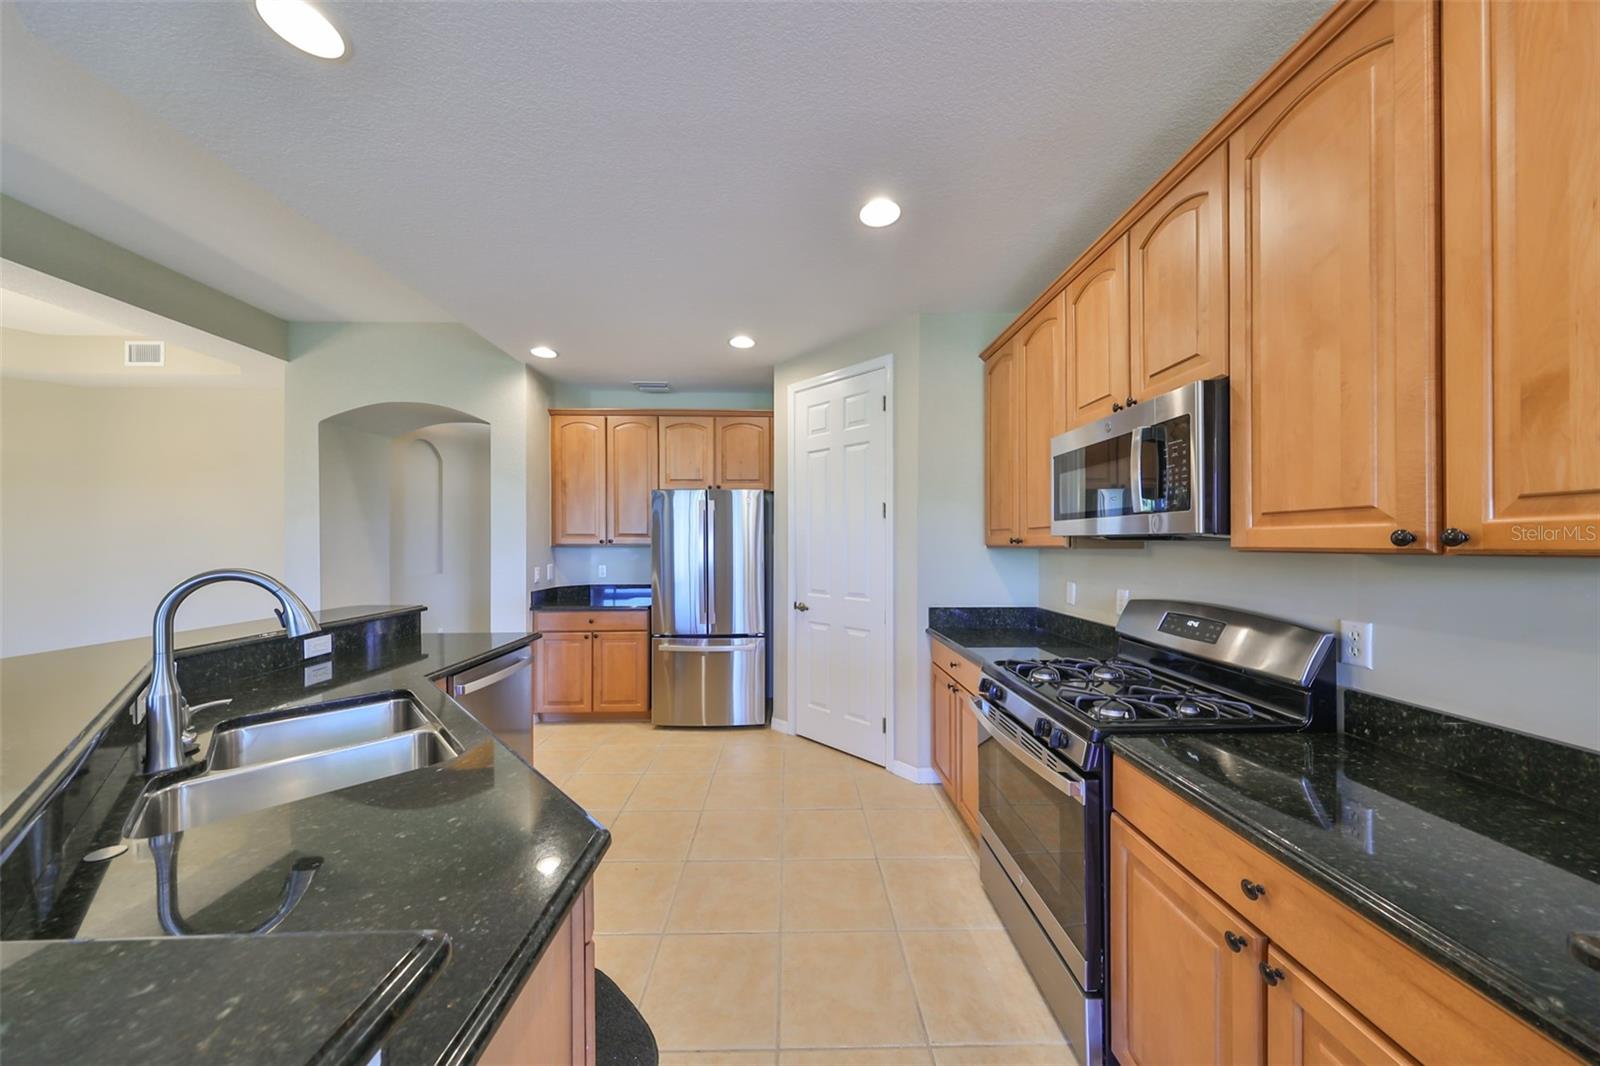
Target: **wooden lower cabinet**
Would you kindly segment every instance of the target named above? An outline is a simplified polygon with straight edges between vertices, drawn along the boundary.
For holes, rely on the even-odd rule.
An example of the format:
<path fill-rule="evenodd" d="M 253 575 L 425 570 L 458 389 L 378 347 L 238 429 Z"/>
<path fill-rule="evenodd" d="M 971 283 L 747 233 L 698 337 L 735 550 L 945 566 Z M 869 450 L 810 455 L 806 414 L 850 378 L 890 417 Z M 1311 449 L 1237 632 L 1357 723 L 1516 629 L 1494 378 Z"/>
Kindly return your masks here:
<path fill-rule="evenodd" d="M 590 634 L 574 632 L 544 632 L 537 643 L 536 656 L 538 675 L 536 689 L 536 713 L 570 714 L 586 712 L 592 708 L 593 674 L 591 662 Z"/>
<path fill-rule="evenodd" d="M 1160 1062 L 1380 1063 L 1576 1063 L 1573 1055 L 1480 992 L 1287 867 L 1131 763 L 1116 759 L 1112 768 L 1110 1001 L 1113 1052 L 1123 1065 Z M 1230 931 L 1249 940 L 1234 954 L 1226 936 Z M 1245 962 L 1258 963 L 1252 989 Z"/>
<path fill-rule="evenodd" d="M 1267 1061 L 1277 1066 L 1369 1066 L 1410 1064 L 1415 1062 L 1385 1036 L 1308 973 L 1276 949 L 1268 949 L 1265 973 L 1272 978 L 1265 995 Z"/>
<path fill-rule="evenodd" d="M 649 634 L 645 632 L 614 631 L 593 633 L 592 653 L 593 663 L 593 710 L 598 713 L 644 713 L 649 709 L 650 693 L 649 668 Z"/>
<path fill-rule="evenodd" d="M 593 882 L 587 884 L 494 1033 L 479 1062 L 491 1066 L 591 1066 L 595 1063 L 594 918 Z"/>
<path fill-rule="evenodd" d="M 638 715 L 648 712 L 650 704 L 650 662 L 648 611 L 618 611 L 548 610 L 534 612 L 533 629 L 542 635 L 536 646 L 535 714 L 595 714 Z"/>
<path fill-rule="evenodd" d="M 975 688 L 978 667 L 935 640 L 932 644 L 933 663 L 930 690 L 931 749 L 934 768 L 950 801 L 974 835 L 978 833 L 978 756 L 979 726 L 970 704 L 971 692 L 957 677 L 972 678 Z M 949 663 L 957 673 L 948 673 L 942 663 Z"/>
<path fill-rule="evenodd" d="M 1121 1066 L 1166 1066 L 1172 1064 L 1261 1062 L 1265 986 L 1259 967 L 1266 957 L 1265 938 L 1118 816 L 1113 815 L 1110 834 L 1111 920 L 1110 929 L 1112 1050 Z"/>

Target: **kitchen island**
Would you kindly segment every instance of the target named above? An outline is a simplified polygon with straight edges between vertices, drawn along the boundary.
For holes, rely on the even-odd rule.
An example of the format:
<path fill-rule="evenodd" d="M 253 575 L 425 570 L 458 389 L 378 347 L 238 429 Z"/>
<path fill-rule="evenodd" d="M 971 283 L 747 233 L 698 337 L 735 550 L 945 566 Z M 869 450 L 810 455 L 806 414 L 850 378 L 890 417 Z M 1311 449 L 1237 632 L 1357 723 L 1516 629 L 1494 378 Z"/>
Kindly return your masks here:
<path fill-rule="evenodd" d="M 502 1026 L 538 1022 L 518 999 L 547 951 L 571 951 L 562 934 L 586 933 L 586 890 L 610 834 L 439 689 L 437 680 L 539 639 L 537 634 L 422 634 L 419 607 L 326 630 L 335 636 L 332 657 L 284 666 L 271 653 L 295 642 L 280 635 L 241 645 L 199 671 L 195 654 L 179 660 L 185 693 L 196 709 L 221 698 L 232 702 L 196 712 L 202 753 L 210 750 L 211 733 L 226 721 L 372 696 L 412 701 L 452 745 L 450 757 L 408 772 L 190 827 L 172 835 L 166 858 L 149 841 L 123 839 L 126 821 L 147 781 L 136 772 L 144 732 L 121 710 L 97 721 L 98 731 L 69 770 L 36 782 L 12 803 L 5 842 L 3 939 L 59 943 L 52 966 L 59 975 L 80 950 L 86 975 L 94 970 L 95 941 L 141 941 L 173 935 L 204 936 L 244 994 L 264 943 L 292 937 L 306 943 L 304 990 L 339 981 L 346 966 L 379 979 L 369 991 L 375 996 L 401 954 L 392 940 L 352 941 L 349 935 L 399 931 L 444 946 L 385 1013 L 356 995 L 373 1024 L 369 1041 L 348 1047 L 346 1061 L 362 1061 L 380 1046 L 389 1062 L 474 1062 L 501 1039 Z M 149 980 L 175 1003 L 215 996 L 216 971 L 149 954 Z M 285 902 L 286 877 L 296 869 L 314 871 L 269 938 L 245 936 Z M 84 1027 L 75 1058 L 128 1061 L 140 1045 L 99 1046 L 94 1027 Z M 279 1015 L 284 1026 L 324 1027 L 330 1019 L 291 995 Z M 1 1055 L 31 1060 L 35 1048 L 13 1045 L 11 1012 L 25 1001 L 8 994 L 0 1008 L 5 1034 Z M 220 1045 L 187 1056 L 174 1044 L 167 1054 L 194 1061 L 231 1061 Z M 106 862 L 84 861 L 91 852 L 131 844 Z M 4 961 L 37 961 L 8 943 Z M 308 1044 L 319 1048 L 336 1033 L 307 1032 Z M 186 1026 L 187 1007 L 167 1022 L 176 1034 Z M 290 1054 L 272 1061 L 329 1061 Z M 84 699 L 64 677 L 63 692 Z"/>

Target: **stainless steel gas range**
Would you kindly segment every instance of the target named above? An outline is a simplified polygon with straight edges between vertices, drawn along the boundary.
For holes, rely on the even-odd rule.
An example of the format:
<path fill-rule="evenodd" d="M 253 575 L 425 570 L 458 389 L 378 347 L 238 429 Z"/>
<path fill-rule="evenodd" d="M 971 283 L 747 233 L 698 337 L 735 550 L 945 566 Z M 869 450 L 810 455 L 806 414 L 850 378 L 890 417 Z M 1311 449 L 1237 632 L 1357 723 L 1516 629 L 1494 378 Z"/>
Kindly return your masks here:
<path fill-rule="evenodd" d="M 1334 636 L 1288 622 L 1222 607 L 1171 601 L 1130 601 L 1118 623 L 1116 655 L 1105 659 L 999 659 L 986 664 L 974 707 L 983 730 L 978 751 L 982 883 L 1083 1066 L 1104 1062 L 1107 973 L 1117 960 L 1107 959 L 1109 770 L 1105 743 L 1113 735 L 1148 732 L 1333 729 L 1336 712 Z"/>

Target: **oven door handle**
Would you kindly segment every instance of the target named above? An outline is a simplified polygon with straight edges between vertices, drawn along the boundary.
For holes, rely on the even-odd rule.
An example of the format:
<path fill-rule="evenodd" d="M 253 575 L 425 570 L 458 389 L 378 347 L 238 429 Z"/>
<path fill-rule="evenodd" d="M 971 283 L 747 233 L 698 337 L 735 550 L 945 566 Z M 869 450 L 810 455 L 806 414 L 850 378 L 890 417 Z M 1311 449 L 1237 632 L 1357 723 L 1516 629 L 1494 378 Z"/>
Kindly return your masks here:
<path fill-rule="evenodd" d="M 1031 753 L 994 723 L 993 715 L 984 702 L 969 695 L 968 699 L 979 724 L 988 736 L 999 744 L 1048 784 L 1083 806 L 1087 804 L 1084 779 L 1069 774 L 1058 772 L 1044 765 L 1035 754 Z"/>

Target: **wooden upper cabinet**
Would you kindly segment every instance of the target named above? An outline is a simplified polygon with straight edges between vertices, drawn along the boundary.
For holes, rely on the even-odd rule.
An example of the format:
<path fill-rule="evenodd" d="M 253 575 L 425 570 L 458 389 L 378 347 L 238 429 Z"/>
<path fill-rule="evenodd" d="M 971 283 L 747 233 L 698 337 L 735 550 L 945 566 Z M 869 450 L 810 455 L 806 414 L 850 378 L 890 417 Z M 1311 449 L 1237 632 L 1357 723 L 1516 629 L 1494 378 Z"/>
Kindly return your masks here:
<path fill-rule="evenodd" d="M 1128 238 L 1124 236 L 1106 249 L 1065 285 L 1065 335 L 1067 427 L 1080 426 L 1125 405 L 1129 395 L 1128 296 Z"/>
<path fill-rule="evenodd" d="M 1528 3 L 1461 2 L 1442 5 L 1446 523 L 1470 538 L 1452 551 L 1600 553 L 1600 238 L 1600 3 L 1566 0 Z"/>
<path fill-rule="evenodd" d="M 1216 149 L 1131 226 L 1129 234 L 1129 374 L 1132 397 L 1142 401 L 1191 382 L 1228 374 L 1226 207 L 1227 185 L 1227 154 L 1225 146 Z"/>
<path fill-rule="evenodd" d="M 771 487 L 772 419 L 770 415 L 754 414 L 735 416 L 717 416 L 714 420 L 715 472 L 714 485 L 724 489 L 767 489 Z"/>
<path fill-rule="evenodd" d="M 1108 956 L 1116 962 L 1111 968 L 1111 1049 L 1121 1066 L 1164 1066 L 1175 1063 L 1261 1063 L 1265 984 L 1258 967 L 1266 957 L 1265 938 L 1117 815 L 1112 816 L 1110 838 L 1111 918 Z"/>
<path fill-rule="evenodd" d="M 568 545 L 603 543 L 606 536 L 607 480 L 606 458 L 607 442 L 607 420 L 603 415 L 552 415 L 551 438 L 552 544 Z"/>
<path fill-rule="evenodd" d="M 715 450 L 714 417 L 704 416 L 664 415 L 659 417 L 659 458 L 660 466 L 659 487 L 663 489 L 690 488 L 708 488 L 715 482 Z"/>
<path fill-rule="evenodd" d="M 1436 7 L 1429 4 L 1379 0 L 1357 17 L 1245 119 L 1228 140 L 1233 546 L 1247 548 L 1366 551 L 1435 550 L 1438 541 L 1435 163 L 1432 87 Z"/>
<path fill-rule="evenodd" d="M 1265 962 L 1275 983 L 1266 988 L 1267 1060 L 1275 1066 L 1326 1066 L 1333 1063 L 1354 1066 L 1408 1066 L 1415 1061 L 1360 1015 L 1281 952 L 1270 948 Z"/>
<path fill-rule="evenodd" d="M 1052 502 L 1051 497 L 1052 466 L 1050 439 L 1066 430 L 1065 353 L 1065 296 L 1058 296 L 1032 318 L 1018 334 L 1020 395 L 1017 408 L 1020 415 L 1019 500 L 1019 536 L 1023 545 L 1065 547 L 1066 539 L 1051 535 Z"/>
<path fill-rule="evenodd" d="M 656 415 L 606 415 L 607 457 L 606 498 L 607 514 L 607 530 L 604 542 L 618 544 L 648 544 L 650 540 L 650 496 L 656 485 L 658 421 Z"/>
<path fill-rule="evenodd" d="M 1019 486 L 1020 434 L 1018 430 L 1018 409 L 1019 381 L 1017 347 L 1014 342 L 988 358 L 984 366 L 985 463 L 985 544 L 991 546 L 1015 546 L 1019 539 L 1021 506 L 1018 494 Z"/>

